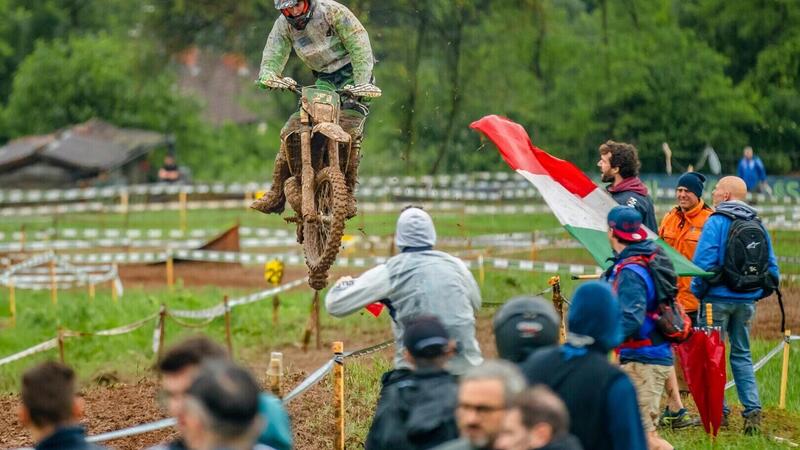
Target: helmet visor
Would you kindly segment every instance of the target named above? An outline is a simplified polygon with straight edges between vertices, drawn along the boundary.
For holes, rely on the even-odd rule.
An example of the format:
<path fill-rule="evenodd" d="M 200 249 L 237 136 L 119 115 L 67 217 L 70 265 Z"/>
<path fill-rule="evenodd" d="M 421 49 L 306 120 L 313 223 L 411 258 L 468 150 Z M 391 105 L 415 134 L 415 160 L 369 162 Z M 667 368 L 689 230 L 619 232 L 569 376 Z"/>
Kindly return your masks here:
<path fill-rule="evenodd" d="M 280 10 L 296 6 L 298 4 L 298 0 L 274 0 L 274 4 L 275 8 L 276 9 Z"/>

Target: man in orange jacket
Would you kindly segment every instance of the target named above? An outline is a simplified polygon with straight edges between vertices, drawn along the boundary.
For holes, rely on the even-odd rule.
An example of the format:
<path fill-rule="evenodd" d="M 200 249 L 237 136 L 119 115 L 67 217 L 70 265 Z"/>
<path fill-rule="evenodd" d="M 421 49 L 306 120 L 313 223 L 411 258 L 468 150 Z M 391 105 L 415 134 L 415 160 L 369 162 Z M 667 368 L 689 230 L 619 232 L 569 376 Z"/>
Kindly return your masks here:
<path fill-rule="evenodd" d="M 695 172 L 687 172 L 679 178 L 676 189 L 676 197 L 678 204 L 666 214 L 659 228 L 659 234 L 662 239 L 688 259 L 693 258 L 704 224 L 714 210 L 702 200 L 705 178 L 702 174 Z M 662 416 L 662 425 L 670 426 L 674 429 L 683 428 L 699 423 L 687 414 L 680 397 L 676 373 L 673 369 L 667 380 L 666 390 L 668 395 L 668 404 Z M 678 288 L 677 301 L 682 306 L 692 321 L 693 325 L 697 325 L 697 318 L 699 302 L 690 289 L 691 277 L 678 277 Z"/>

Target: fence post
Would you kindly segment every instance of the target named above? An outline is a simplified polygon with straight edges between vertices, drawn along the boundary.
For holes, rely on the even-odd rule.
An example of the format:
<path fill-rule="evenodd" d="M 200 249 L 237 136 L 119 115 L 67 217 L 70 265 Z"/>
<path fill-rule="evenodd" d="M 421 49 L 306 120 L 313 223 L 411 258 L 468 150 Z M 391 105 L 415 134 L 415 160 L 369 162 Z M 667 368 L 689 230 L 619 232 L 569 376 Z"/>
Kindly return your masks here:
<path fill-rule="evenodd" d="M 280 299 L 278 295 L 276 294 L 273 298 L 272 302 L 273 312 L 272 322 L 274 327 L 277 327 L 279 323 L 279 317 Z"/>
<path fill-rule="evenodd" d="M 52 259 L 49 263 L 50 282 L 51 294 L 51 304 L 56 305 L 58 301 L 57 296 L 57 287 L 55 269 L 55 259 Z"/>
<path fill-rule="evenodd" d="M 334 382 L 334 393 L 336 433 L 334 449 L 339 450 L 344 450 L 345 446 L 344 387 L 343 343 L 340 341 L 335 341 L 332 346 L 335 362 L 333 370 Z"/>
<path fill-rule="evenodd" d="M 281 398 L 282 396 L 281 388 L 283 372 L 283 354 L 280 352 L 272 352 L 269 366 L 267 374 L 269 382 L 270 390 L 276 397 Z"/>
<path fill-rule="evenodd" d="M 561 294 L 560 276 L 556 275 L 549 279 L 549 283 L 552 288 L 552 299 L 554 306 L 560 317 L 559 328 L 559 339 L 561 343 L 564 343 L 566 339 L 566 312 L 563 298 Z"/>
<path fill-rule="evenodd" d="M 96 291 L 95 284 L 93 283 L 89 283 L 89 296 L 90 302 L 94 300 L 95 299 Z"/>
<path fill-rule="evenodd" d="M 15 292 L 15 288 L 13 279 L 10 279 L 8 284 L 9 292 L 9 308 L 11 317 L 11 321 L 12 327 L 16 327 L 16 309 Z"/>
<path fill-rule="evenodd" d="M 25 224 L 22 224 L 20 228 L 20 252 L 23 253 L 25 252 L 26 235 L 25 228 Z"/>
<path fill-rule="evenodd" d="M 786 405 L 786 399 L 788 384 L 789 356 L 790 358 L 790 343 L 791 331 L 787 329 L 785 332 L 784 340 L 785 342 L 783 350 L 783 360 L 781 378 L 779 402 L 779 409 L 785 409 Z"/>
<path fill-rule="evenodd" d="M 172 253 L 171 249 L 167 248 L 166 272 L 166 279 L 168 288 L 171 293 L 174 289 L 174 262 Z"/>
<path fill-rule="evenodd" d="M 224 310 L 225 329 L 226 335 L 226 343 L 231 360 L 233 357 L 233 348 L 232 341 L 230 309 L 228 301 L 228 297 L 226 294 L 223 298 Z"/>
<path fill-rule="evenodd" d="M 60 325 L 57 330 L 57 341 L 58 345 L 60 362 L 65 365 L 64 342 L 64 336 L 63 329 Z"/>
<path fill-rule="evenodd" d="M 319 291 L 315 290 L 313 299 L 311 305 L 309 316 L 304 333 L 302 346 L 303 352 L 307 351 L 311 336 L 314 331 L 316 331 L 317 335 L 316 345 L 319 350 L 321 343 L 319 333 Z"/>
<path fill-rule="evenodd" d="M 160 361 L 163 354 L 164 345 L 165 341 L 165 327 L 167 311 L 165 304 L 162 304 L 159 313 L 159 324 L 158 322 L 159 330 L 159 339 L 157 353 L 157 359 Z"/>

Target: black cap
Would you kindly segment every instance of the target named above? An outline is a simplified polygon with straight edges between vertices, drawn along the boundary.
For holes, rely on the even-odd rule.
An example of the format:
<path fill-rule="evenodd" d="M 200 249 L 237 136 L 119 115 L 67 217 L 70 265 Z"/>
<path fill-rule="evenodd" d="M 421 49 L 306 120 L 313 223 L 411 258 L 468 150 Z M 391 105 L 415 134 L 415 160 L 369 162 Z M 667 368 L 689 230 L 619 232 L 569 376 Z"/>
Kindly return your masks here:
<path fill-rule="evenodd" d="M 522 296 L 513 298 L 505 303 L 496 313 L 493 322 L 497 349 L 500 357 L 509 361 L 517 363 L 523 362 L 534 350 L 543 347 L 557 344 L 560 319 L 552 304 L 541 297 Z"/>
<path fill-rule="evenodd" d="M 406 322 L 403 339 L 403 343 L 405 347 L 411 355 L 417 358 L 434 358 L 442 355 L 446 352 L 449 341 L 449 334 L 439 319 L 434 316 L 418 316 Z"/>

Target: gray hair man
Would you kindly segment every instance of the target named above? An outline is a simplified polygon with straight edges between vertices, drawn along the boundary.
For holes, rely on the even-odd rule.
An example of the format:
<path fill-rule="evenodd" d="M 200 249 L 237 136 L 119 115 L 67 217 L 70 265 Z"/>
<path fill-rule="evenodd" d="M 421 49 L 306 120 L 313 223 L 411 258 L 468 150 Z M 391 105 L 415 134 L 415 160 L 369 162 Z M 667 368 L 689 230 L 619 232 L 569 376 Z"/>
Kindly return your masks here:
<path fill-rule="evenodd" d="M 517 396 L 526 388 L 526 381 L 517 366 L 505 360 L 490 360 L 477 367 L 472 368 L 462 376 L 459 388 L 456 419 L 460 432 L 461 438 L 438 446 L 434 450 L 493 450 L 503 425 L 505 415 Z"/>

